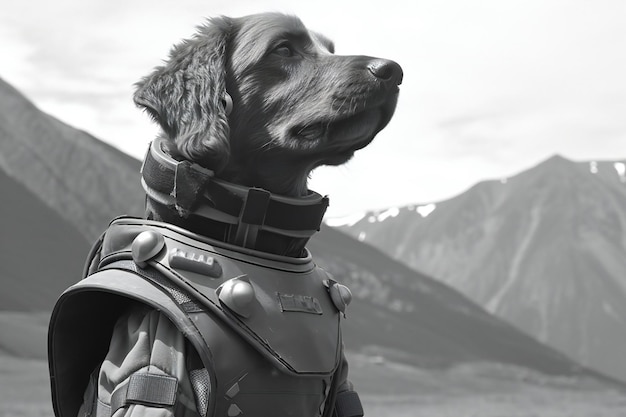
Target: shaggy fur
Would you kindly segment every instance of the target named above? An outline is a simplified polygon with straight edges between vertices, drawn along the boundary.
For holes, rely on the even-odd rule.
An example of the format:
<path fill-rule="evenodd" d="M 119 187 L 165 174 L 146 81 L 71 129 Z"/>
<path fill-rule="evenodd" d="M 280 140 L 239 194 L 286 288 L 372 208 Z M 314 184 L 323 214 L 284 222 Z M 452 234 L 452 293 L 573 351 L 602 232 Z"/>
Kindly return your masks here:
<path fill-rule="evenodd" d="M 311 170 L 320 165 L 339 165 L 350 159 L 355 151 L 367 145 L 389 121 L 395 108 L 402 71 L 396 62 L 363 56 L 336 56 L 332 42 L 322 35 L 307 30 L 298 18 L 279 14 L 261 14 L 237 18 L 222 17 L 211 19 L 191 38 L 173 47 L 167 62 L 137 84 L 134 99 L 137 105 L 145 108 L 161 126 L 165 135 L 175 144 L 173 151 L 214 171 L 218 177 L 239 184 L 264 188 L 272 192 L 292 196 L 307 194 L 307 179 Z M 231 99 L 233 112 L 228 113 Z"/>

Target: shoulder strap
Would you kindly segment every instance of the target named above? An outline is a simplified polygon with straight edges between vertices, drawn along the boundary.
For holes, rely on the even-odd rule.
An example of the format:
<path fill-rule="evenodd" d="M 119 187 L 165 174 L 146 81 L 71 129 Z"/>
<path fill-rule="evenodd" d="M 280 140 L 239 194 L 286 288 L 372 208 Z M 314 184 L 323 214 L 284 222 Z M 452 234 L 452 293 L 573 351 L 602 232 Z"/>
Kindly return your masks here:
<path fill-rule="evenodd" d="M 333 417 L 334 415 L 335 405 L 337 396 L 337 392 L 339 387 L 339 380 L 341 376 L 341 372 L 343 367 L 343 361 L 340 362 L 332 378 L 331 385 L 328 396 L 326 399 L 323 417 Z"/>

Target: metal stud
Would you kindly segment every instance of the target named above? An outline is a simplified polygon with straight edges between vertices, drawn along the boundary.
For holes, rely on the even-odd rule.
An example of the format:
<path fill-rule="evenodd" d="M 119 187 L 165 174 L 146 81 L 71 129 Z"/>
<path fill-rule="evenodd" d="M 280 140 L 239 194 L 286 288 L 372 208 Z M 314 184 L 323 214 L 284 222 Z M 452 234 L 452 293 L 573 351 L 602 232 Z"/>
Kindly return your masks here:
<path fill-rule="evenodd" d="M 251 308 L 256 295 L 253 287 L 249 282 L 239 277 L 227 281 L 216 290 L 218 294 L 219 300 L 231 310 L 241 316 L 247 318 L 251 316 Z"/>
<path fill-rule="evenodd" d="M 345 315 L 346 307 L 351 303 L 352 299 L 352 294 L 350 290 L 347 286 L 343 285 L 331 280 L 329 280 L 324 283 L 328 288 L 329 293 L 332 301 L 335 306 L 339 311 Z"/>
<path fill-rule="evenodd" d="M 153 230 L 146 230 L 136 236 L 131 246 L 131 251 L 132 257 L 135 263 L 142 268 L 146 267 L 147 262 L 159 254 L 165 245 L 165 241 L 162 234 Z"/>

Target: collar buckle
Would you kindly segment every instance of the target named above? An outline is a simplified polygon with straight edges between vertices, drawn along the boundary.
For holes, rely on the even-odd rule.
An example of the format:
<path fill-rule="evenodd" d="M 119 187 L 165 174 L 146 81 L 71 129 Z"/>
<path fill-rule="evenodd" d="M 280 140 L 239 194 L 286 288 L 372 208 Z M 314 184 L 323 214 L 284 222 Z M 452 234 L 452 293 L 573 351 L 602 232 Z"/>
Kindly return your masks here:
<path fill-rule="evenodd" d="M 250 188 L 247 192 L 241 213 L 239 217 L 239 223 L 236 232 L 234 242 L 237 245 L 245 247 L 254 248 L 260 230 L 264 224 L 271 196 L 271 193 L 266 190 L 258 188 Z"/>

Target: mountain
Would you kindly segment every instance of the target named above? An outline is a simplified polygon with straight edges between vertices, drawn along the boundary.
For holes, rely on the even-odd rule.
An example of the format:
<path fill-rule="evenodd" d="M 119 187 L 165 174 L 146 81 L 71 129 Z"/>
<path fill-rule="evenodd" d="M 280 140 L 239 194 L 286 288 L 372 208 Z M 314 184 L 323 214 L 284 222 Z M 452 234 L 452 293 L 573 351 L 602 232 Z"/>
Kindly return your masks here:
<path fill-rule="evenodd" d="M 495 362 L 519 365 L 551 374 L 578 373 L 578 366 L 560 353 L 547 347 L 508 324 L 496 318 L 455 290 L 394 260 L 374 247 L 357 242 L 349 236 L 332 228 L 324 227 L 310 242 L 308 247 L 318 264 L 335 276 L 337 280 L 349 286 L 358 301 L 349 306 L 345 323 L 346 343 L 347 348 L 364 347 L 364 352 L 423 367 L 447 366 L 464 362 Z"/>
<path fill-rule="evenodd" d="M 10 85 L 0 79 L 0 168 L 24 185 L 68 222 L 79 225 L 78 229 L 88 240 L 93 240 L 106 228 L 112 213 L 141 215 L 143 211 L 143 194 L 141 190 L 139 176 L 140 162 L 84 132 L 73 128 L 42 112 Z"/>
<path fill-rule="evenodd" d="M 583 364 L 626 381 L 626 363 L 623 359 L 623 348 L 626 344 L 626 168 L 625 161 L 575 162 L 555 156 L 511 178 L 479 183 L 459 196 L 439 203 L 396 208 L 363 214 L 340 228 L 361 240 L 377 247 L 393 257 L 454 287 L 491 312 Z"/>
<path fill-rule="evenodd" d="M 336 230 L 325 228 L 310 243 L 310 249 L 316 257 L 316 261 L 353 290 L 355 298 L 347 313 L 345 342 L 349 350 L 358 351 L 368 356 L 426 367 L 444 367 L 467 362 L 489 362 L 527 367 L 550 374 L 602 376 L 585 369 L 555 350 L 546 346 L 486 312 L 458 292 L 395 261 L 378 250 L 363 244 Z M 85 239 L 71 230 L 90 237 L 99 233 L 109 219 L 123 213 L 121 207 L 136 215 L 139 210 L 133 202 L 143 195 L 138 179 L 139 162 L 101 143 L 94 138 L 61 123 L 41 113 L 16 92 L 6 85 L 0 91 L 0 109 L 19 108 L 29 116 L 3 117 L 0 132 L 2 148 L 2 165 L 17 183 L 30 190 L 46 204 L 23 200 L 30 218 L 46 219 L 51 209 L 65 219 L 52 222 L 68 232 L 61 235 L 63 240 L 43 241 L 40 229 L 27 223 L 19 231 L 28 240 L 39 241 L 50 250 L 54 246 L 82 247 Z M 33 273 L 28 282 L 21 280 L 12 287 L 15 293 L 26 293 L 33 286 L 50 293 L 39 307 L 44 308 L 58 295 L 49 282 L 53 269 L 64 278 L 73 274 L 62 263 L 80 255 L 68 252 L 43 266 L 47 274 Z M 3 341 L 7 332 L 1 332 L 0 347 L 5 346 L 5 350 L 20 353 L 14 342 Z M 14 316 L 0 315 L 0 327 L 15 328 Z M 40 317 L 30 321 L 30 329 L 40 329 Z M 3 271 L 1 278 L 2 282 L 15 271 Z M 20 321 L 29 322 L 22 314 L 16 314 Z M 0 265 L 5 262 L 5 254 L 0 252 Z M 14 206 L 19 207 L 21 201 L 16 199 Z M 20 264 L 11 264 L 13 268 L 20 268 Z"/>
<path fill-rule="evenodd" d="M 0 170 L 0 189 L 4 198 L 0 208 L 0 274 L 2 285 L 0 293 L 0 310 L 37 311 L 50 311 L 57 297 L 79 277 L 89 248 L 89 243 L 75 227 L 46 205 L 36 196 Z"/>

